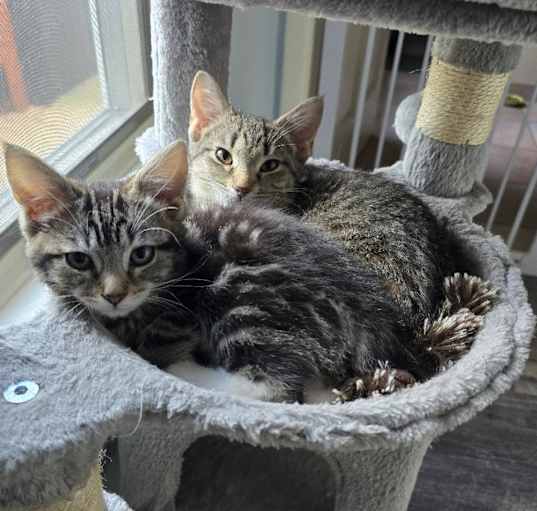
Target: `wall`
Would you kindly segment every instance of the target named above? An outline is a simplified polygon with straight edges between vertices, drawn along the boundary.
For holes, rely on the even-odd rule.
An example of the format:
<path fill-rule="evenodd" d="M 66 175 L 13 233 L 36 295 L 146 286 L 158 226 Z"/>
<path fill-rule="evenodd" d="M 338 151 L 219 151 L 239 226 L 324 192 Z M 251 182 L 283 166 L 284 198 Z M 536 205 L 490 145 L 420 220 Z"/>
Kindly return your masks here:
<path fill-rule="evenodd" d="M 263 8 L 250 8 L 244 10 L 234 9 L 233 14 L 229 83 L 228 87 L 229 97 L 232 103 L 243 111 L 270 118 L 278 116 L 282 65 L 281 58 L 282 45 L 283 37 L 282 28 L 285 18 L 285 14 L 271 9 Z"/>
<path fill-rule="evenodd" d="M 537 47 L 525 47 L 523 50 L 520 61 L 512 76 L 513 83 L 518 83 L 532 85 L 537 82 Z"/>

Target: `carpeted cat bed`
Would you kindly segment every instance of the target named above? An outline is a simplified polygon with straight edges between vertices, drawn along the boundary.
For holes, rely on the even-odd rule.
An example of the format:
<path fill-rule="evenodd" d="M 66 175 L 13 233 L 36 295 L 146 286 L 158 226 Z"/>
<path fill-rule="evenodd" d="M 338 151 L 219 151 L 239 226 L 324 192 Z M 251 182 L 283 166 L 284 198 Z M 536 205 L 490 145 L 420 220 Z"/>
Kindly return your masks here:
<path fill-rule="evenodd" d="M 33 398 L 19 405 L 0 399 L 0 506 L 16 503 L 26 505 L 51 501 L 69 494 L 85 481 L 107 438 L 119 437 L 116 474 L 111 474 L 107 486 L 124 497 L 135 510 L 167 509 L 178 492 L 179 509 L 339 509 L 405 510 L 425 451 L 434 438 L 471 418 L 511 386 L 523 369 L 534 324 L 518 269 L 513 267 L 504 244 L 465 220 L 453 199 L 431 199 L 438 211 L 453 217 L 452 228 L 464 240 L 467 253 L 480 257 L 482 274 L 501 290 L 501 302 L 489 313 L 471 351 L 453 367 L 425 383 L 386 397 L 375 397 L 341 405 L 283 405 L 237 399 L 197 388 L 158 370 L 124 348 L 111 343 L 105 336 L 83 323 L 49 312 L 28 323 L 0 331 L 0 388 L 4 391 L 14 382 L 27 380 L 37 383 L 40 389 Z M 259 451 L 249 446 L 266 447 L 268 451 Z"/>
<path fill-rule="evenodd" d="M 238 399 L 197 388 L 155 368 L 87 324 L 51 310 L 39 314 L 32 321 L 0 330 L 0 508 L 63 510 L 150 510 L 344 510 L 357 509 L 383 511 L 406 510 L 423 456 L 433 439 L 471 418 L 509 388 L 524 368 L 535 323 L 519 273 L 501 240 L 485 232 L 469 220 L 489 201 L 489 193 L 474 181 L 486 155 L 487 116 L 478 115 L 476 102 L 453 111 L 460 81 L 474 86 L 472 96 L 486 92 L 493 104 L 505 74 L 516 64 L 519 48 L 439 38 L 433 55 L 456 81 L 435 86 L 430 80 L 422 100 L 405 102 L 398 115 L 398 131 L 408 144 L 404 162 L 383 171 L 388 178 L 410 182 L 439 216 L 450 218 L 450 229 L 463 243 L 468 256 L 479 261 L 479 273 L 501 291 L 497 305 L 489 312 L 470 352 L 453 366 L 427 382 L 391 395 L 337 405 L 286 405 Z M 190 81 L 197 68 L 206 68 L 225 84 L 231 18 L 229 8 L 190 1 L 153 0 L 152 33 L 155 86 L 155 128 L 145 135 L 138 148 L 142 159 L 185 132 Z M 480 39 L 535 42 L 537 23 L 532 2 L 520 0 L 490 2 L 436 1 L 273 1 L 247 3 L 267 4 L 388 25 Z M 109 453 L 113 460 L 105 464 L 105 487 L 122 497 L 102 492 L 99 475 L 99 454 L 107 439 L 118 438 Z M 456 132 L 443 130 L 434 104 L 446 113 L 463 117 Z M 341 164 L 319 160 L 311 163 L 330 170 Z"/>

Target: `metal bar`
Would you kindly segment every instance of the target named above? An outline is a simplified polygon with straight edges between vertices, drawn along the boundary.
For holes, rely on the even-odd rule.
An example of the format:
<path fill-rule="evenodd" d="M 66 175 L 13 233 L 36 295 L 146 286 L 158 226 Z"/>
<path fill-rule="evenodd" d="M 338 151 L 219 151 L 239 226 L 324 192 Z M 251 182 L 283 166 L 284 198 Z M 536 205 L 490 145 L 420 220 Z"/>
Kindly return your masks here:
<path fill-rule="evenodd" d="M 486 230 L 491 230 L 491 228 L 495 219 L 509 179 L 512 171 L 517 150 L 519 146 L 525 131 L 526 131 L 529 117 L 537 97 L 537 85 L 535 85 L 530 102 L 527 107 L 520 127 L 517 136 L 514 146 L 511 153 L 510 158 L 503 177 L 500 186 L 497 196 L 494 202 L 493 207 L 486 225 Z"/>
<path fill-rule="evenodd" d="M 356 108 L 354 126 L 352 136 L 351 150 L 350 157 L 350 161 L 354 167 L 359 147 L 361 130 L 367 94 L 369 78 L 369 74 L 374 50 L 376 33 L 376 28 L 370 26 L 368 33 L 363 65 L 362 74 Z"/>
<path fill-rule="evenodd" d="M 391 111 L 391 107 L 393 99 L 393 95 L 397 78 L 400 61 L 402 52 L 405 33 L 400 31 L 397 38 L 397 42 L 392 67 L 387 98 L 386 101 L 380 136 L 376 154 L 374 168 L 378 168 L 380 164 L 384 147 L 386 132 Z"/>
<path fill-rule="evenodd" d="M 505 86 L 500 102 L 496 111 L 493 123 L 493 127 L 489 136 L 488 141 L 489 146 L 492 145 L 492 141 L 496 130 L 498 125 L 498 119 L 500 115 L 501 110 L 505 102 L 511 83 L 511 76 L 510 76 Z M 484 167 L 478 177 L 478 181 L 482 182 L 486 174 L 488 167 Z"/>
<path fill-rule="evenodd" d="M 534 190 L 537 183 L 537 165 L 534 169 L 532 177 L 528 185 L 521 203 L 518 210 L 512 227 L 509 234 L 507 241 L 507 245 L 509 249 L 511 249 L 525 214 Z"/>
<path fill-rule="evenodd" d="M 275 90 L 272 116 L 275 120 L 280 115 L 281 111 L 281 102 L 283 82 L 283 72 L 285 40 L 285 36 L 287 23 L 287 12 L 278 12 L 277 31 L 277 39 L 276 56 L 274 70 L 274 74 Z"/>
<path fill-rule="evenodd" d="M 520 267 L 523 274 L 537 277 L 537 232 L 536 232 L 532 243 L 529 251 L 522 259 L 520 263 Z"/>
<path fill-rule="evenodd" d="M 432 49 L 433 36 L 428 36 L 427 39 L 426 46 L 422 62 L 420 74 L 417 88 L 417 92 L 421 91 L 424 87 L 425 82 L 430 58 Z"/>

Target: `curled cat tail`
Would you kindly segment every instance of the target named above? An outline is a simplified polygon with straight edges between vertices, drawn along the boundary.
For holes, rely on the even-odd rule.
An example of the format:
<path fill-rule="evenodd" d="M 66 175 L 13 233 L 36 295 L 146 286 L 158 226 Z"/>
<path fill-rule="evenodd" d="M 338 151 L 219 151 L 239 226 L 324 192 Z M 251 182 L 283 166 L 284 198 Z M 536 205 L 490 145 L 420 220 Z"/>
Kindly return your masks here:
<path fill-rule="evenodd" d="M 427 365 L 432 365 L 436 371 L 440 371 L 448 367 L 469 351 L 473 343 L 475 336 L 483 324 L 483 317 L 492 307 L 497 297 L 497 290 L 488 283 L 479 277 L 456 273 L 452 276 L 446 277 L 444 284 L 445 299 L 435 320 L 426 319 L 422 331 L 418 336 L 417 341 L 423 350 Z"/>

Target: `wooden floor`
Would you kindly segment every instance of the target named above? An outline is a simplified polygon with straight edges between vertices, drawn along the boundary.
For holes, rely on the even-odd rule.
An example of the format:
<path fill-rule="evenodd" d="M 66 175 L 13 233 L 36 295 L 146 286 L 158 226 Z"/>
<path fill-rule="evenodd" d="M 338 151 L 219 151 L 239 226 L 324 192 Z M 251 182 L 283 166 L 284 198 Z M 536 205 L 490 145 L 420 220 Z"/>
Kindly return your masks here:
<path fill-rule="evenodd" d="M 537 340 L 534 339 L 533 350 L 524 376 L 511 391 L 469 423 L 442 437 L 432 446 L 425 458 L 410 506 L 408 511 L 537 511 Z M 526 278 L 526 283 L 534 311 L 537 311 L 537 278 Z"/>

